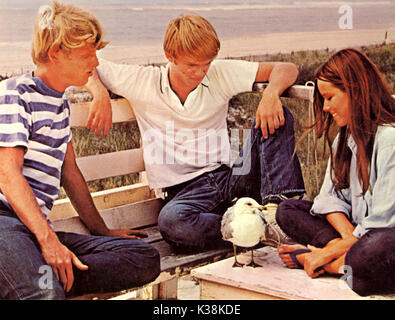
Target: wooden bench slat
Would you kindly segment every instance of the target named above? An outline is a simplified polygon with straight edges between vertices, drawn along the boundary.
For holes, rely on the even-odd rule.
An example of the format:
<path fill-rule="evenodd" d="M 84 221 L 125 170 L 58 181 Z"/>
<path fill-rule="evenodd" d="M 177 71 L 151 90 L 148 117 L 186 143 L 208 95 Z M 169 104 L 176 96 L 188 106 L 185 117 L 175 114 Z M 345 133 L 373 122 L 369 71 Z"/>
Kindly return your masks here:
<path fill-rule="evenodd" d="M 112 117 L 113 123 L 116 123 L 128 121 L 132 121 L 136 119 L 134 112 L 127 99 L 122 98 L 120 99 L 111 99 L 112 111 Z M 89 112 L 90 102 L 82 102 L 80 103 L 74 103 L 70 104 L 70 122 L 72 127 L 85 127 L 88 119 Z"/>
<path fill-rule="evenodd" d="M 151 225 L 156 224 L 160 211 L 163 206 L 163 200 L 158 198 L 146 200 L 131 204 L 104 210 L 100 212 L 106 224 L 110 229 L 125 228 L 138 228 Z"/>
<path fill-rule="evenodd" d="M 101 216 L 109 229 L 128 228 L 138 228 L 156 224 L 159 213 L 163 205 L 163 199 L 155 198 L 113 208 L 100 211 Z M 56 231 L 74 232 L 84 234 L 89 234 L 88 230 L 78 216 L 66 219 L 58 220 L 53 222 Z"/>
<path fill-rule="evenodd" d="M 141 172 L 145 170 L 143 159 L 143 151 L 142 147 L 137 149 L 132 149 L 91 156 L 81 157 L 76 159 L 78 165 L 86 181 L 91 181 L 99 179 L 118 176 L 133 173 Z"/>
<path fill-rule="evenodd" d="M 95 205 L 98 210 L 102 210 L 112 208 L 116 206 L 124 205 L 144 200 L 155 198 L 154 191 L 150 189 L 147 183 L 136 183 L 134 184 L 91 193 Z M 52 221 L 69 218 L 78 215 L 68 198 L 56 200 L 49 216 Z"/>
<path fill-rule="evenodd" d="M 313 92 L 314 88 L 313 86 L 295 85 L 284 91 L 281 97 L 290 98 L 295 98 L 305 100 L 310 100 L 311 95 Z M 262 83 L 258 82 L 254 84 L 254 86 L 253 90 L 259 92 L 263 92 L 265 88 L 266 88 L 268 84 L 266 83 Z"/>
<path fill-rule="evenodd" d="M 163 240 L 152 244 L 161 254 L 161 269 L 163 273 L 167 271 L 171 273 L 177 271 L 180 275 L 188 273 L 191 269 L 200 266 L 205 265 L 229 257 L 233 255 L 233 249 L 229 248 L 225 248 L 215 249 L 207 251 L 191 254 L 176 254 L 169 244 Z"/>

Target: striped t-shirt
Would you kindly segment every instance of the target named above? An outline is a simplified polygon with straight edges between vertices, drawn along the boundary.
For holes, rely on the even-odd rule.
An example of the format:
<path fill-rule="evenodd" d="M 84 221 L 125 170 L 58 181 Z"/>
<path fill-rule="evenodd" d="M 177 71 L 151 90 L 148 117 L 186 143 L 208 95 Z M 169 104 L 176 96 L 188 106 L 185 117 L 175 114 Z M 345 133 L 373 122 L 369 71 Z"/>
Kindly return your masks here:
<path fill-rule="evenodd" d="M 39 78 L 34 78 L 30 73 L 0 82 L 0 147 L 25 147 L 23 173 L 35 195 L 43 214 L 47 217 L 53 205 L 54 200 L 59 196 L 60 188 L 61 170 L 68 143 L 71 138 L 71 133 L 69 117 L 69 106 L 64 94 L 47 87 Z M 10 204 L 0 191 L 0 201 L 11 209 Z"/>

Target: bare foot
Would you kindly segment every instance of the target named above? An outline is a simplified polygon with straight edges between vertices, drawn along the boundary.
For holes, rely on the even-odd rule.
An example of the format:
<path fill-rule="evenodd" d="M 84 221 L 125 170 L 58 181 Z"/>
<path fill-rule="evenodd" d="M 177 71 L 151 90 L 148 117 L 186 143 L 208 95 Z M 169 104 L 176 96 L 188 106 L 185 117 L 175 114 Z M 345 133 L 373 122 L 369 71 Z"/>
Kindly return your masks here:
<path fill-rule="evenodd" d="M 295 269 L 299 268 L 303 269 L 304 261 L 304 254 L 305 254 L 312 251 L 305 246 L 300 244 L 297 244 L 293 245 L 282 245 L 277 248 L 277 250 L 279 254 L 279 256 L 283 262 L 288 268 Z"/>

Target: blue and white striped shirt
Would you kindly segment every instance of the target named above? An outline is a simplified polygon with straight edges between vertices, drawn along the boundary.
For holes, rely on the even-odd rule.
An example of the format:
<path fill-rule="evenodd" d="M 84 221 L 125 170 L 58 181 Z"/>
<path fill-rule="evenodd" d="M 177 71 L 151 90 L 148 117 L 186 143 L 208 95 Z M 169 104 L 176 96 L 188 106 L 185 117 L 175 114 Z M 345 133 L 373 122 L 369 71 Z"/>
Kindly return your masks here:
<path fill-rule="evenodd" d="M 61 171 L 68 143 L 71 139 L 71 133 L 69 117 L 69 106 L 64 94 L 49 88 L 38 78 L 34 78 L 30 73 L 0 82 L 0 147 L 23 147 L 26 151 L 24 156 L 23 173 L 35 195 L 43 214 L 47 217 L 53 205 L 54 200 L 59 196 Z M 5 196 L 0 191 L 0 199 L 7 207 L 11 208 Z"/>

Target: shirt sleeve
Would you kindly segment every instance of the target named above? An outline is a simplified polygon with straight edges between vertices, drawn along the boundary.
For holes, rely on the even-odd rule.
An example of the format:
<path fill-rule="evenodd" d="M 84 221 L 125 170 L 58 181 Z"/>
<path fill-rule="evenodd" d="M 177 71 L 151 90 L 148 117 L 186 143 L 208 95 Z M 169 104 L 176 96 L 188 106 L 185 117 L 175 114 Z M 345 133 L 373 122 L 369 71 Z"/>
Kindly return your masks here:
<path fill-rule="evenodd" d="M 376 181 L 372 187 L 371 208 L 370 212 L 368 214 L 356 228 L 353 234 L 357 236 L 364 234 L 367 230 L 377 228 L 386 228 L 395 227 L 395 199 L 394 195 L 395 183 L 395 146 L 393 145 L 382 149 L 377 153 L 376 162 Z"/>
<path fill-rule="evenodd" d="M 314 202 L 310 212 L 313 215 L 319 215 L 332 213 L 337 212 L 341 212 L 345 214 L 350 220 L 351 216 L 351 193 L 350 189 L 344 189 L 340 191 L 336 190 L 333 184 L 330 174 L 331 168 L 330 159 L 329 159 L 324 180 L 319 194 L 314 200 Z"/>
<path fill-rule="evenodd" d="M 226 60 L 216 59 L 210 68 L 208 76 L 210 81 L 210 84 L 214 82 L 218 86 L 219 92 L 222 92 L 227 99 L 241 92 L 251 91 L 256 78 L 259 64 L 258 62 L 253 62 L 241 60 Z"/>
<path fill-rule="evenodd" d="M 350 220 L 351 216 L 351 203 L 352 193 L 350 189 L 336 190 L 331 178 L 331 159 L 329 158 L 324 179 L 322 186 L 318 195 L 314 200 L 313 205 L 310 211 L 311 215 L 325 215 L 331 213 L 337 212 L 341 212 L 345 214 Z M 334 140 L 332 144 L 332 149 L 334 153 L 336 151 L 339 136 L 337 135 Z"/>
<path fill-rule="evenodd" d="M 29 133 L 30 131 L 31 115 L 27 104 L 16 91 L 0 90 L 0 147 L 16 147 L 18 146 L 26 148 L 28 147 Z"/>
<path fill-rule="evenodd" d="M 141 76 L 141 72 L 144 67 L 136 65 L 119 64 L 108 61 L 104 59 L 99 59 L 99 65 L 97 68 L 100 78 L 103 83 L 105 87 L 114 93 L 123 97 L 128 98 L 131 93 L 136 91 L 136 82 L 139 78 L 140 83 L 144 81 Z"/>

